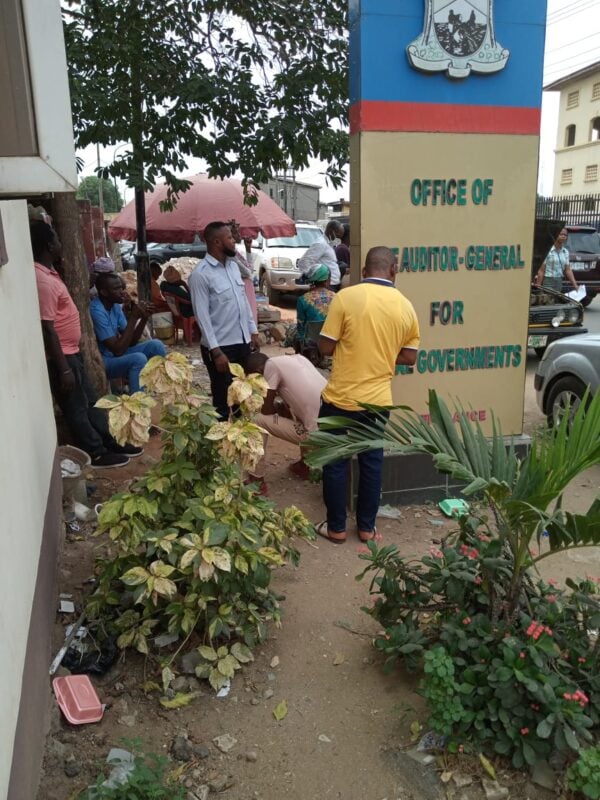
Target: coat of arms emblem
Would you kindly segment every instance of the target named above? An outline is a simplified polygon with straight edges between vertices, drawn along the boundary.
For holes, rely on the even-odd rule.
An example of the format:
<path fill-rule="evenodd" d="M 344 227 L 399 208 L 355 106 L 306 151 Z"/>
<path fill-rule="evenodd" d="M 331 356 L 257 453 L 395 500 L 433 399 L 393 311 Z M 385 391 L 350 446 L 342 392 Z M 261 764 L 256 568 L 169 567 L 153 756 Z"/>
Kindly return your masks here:
<path fill-rule="evenodd" d="M 498 72 L 506 66 L 510 53 L 496 41 L 494 29 L 494 0 L 425 0 L 425 17 L 423 34 L 407 47 L 408 59 L 414 68 L 428 73 L 446 71 L 450 78 L 463 79 L 473 72 L 486 74 Z"/>

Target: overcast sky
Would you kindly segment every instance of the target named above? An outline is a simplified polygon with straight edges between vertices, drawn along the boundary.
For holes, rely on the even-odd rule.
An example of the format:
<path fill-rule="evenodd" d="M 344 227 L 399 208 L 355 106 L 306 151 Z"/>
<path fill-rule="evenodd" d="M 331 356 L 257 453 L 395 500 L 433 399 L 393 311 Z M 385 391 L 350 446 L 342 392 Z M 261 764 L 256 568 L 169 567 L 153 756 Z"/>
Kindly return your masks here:
<path fill-rule="evenodd" d="M 554 81 L 589 64 L 600 60 L 600 0 L 548 0 L 548 19 L 544 73 L 544 84 Z M 542 111 L 542 126 L 538 188 L 542 194 L 550 194 L 552 190 L 554 161 L 554 150 L 556 143 L 559 92 L 544 93 Z M 348 184 L 338 190 L 326 185 L 323 177 L 324 165 L 316 161 L 306 170 L 296 175 L 298 180 L 322 186 L 321 198 L 325 203 L 348 195 Z M 90 145 L 81 155 L 86 163 L 82 175 L 93 174 L 96 163 L 96 148 Z M 101 162 L 106 163 L 110 160 L 115 148 L 101 148 Z M 189 174 L 202 171 L 202 163 L 194 158 L 190 164 Z M 126 189 L 126 200 L 132 199 L 134 190 Z M 523 2 L 535 2 L 535 0 L 523 0 Z"/>

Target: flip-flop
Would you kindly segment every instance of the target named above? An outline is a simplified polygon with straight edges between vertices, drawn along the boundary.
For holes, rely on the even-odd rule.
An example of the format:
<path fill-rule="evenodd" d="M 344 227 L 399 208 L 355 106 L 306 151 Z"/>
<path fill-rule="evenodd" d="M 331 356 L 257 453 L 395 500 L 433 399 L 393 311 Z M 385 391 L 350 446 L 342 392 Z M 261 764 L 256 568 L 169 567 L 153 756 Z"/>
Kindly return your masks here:
<path fill-rule="evenodd" d="M 315 526 L 315 531 L 317 535 L 322 537 L 335 544 L 340 544 L 346 541 L 346 532 L 337 532 L 329 531 L 327 524 L 327 520 Z"/>
<path fill-rule="evenodd" d="M 362 531 L 358 530 L 358 536 L 361 542 L 367 542 L 372 540 L 377 536 L 377 532 L 376 526 L 371 532 Z"/>

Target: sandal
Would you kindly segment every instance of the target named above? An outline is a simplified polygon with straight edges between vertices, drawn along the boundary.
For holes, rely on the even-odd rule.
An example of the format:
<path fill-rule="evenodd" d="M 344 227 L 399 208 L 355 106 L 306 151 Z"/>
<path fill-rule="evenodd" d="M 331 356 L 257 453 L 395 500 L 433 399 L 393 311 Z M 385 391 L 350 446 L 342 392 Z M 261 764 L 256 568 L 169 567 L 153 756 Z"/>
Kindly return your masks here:
<path fill-rule="evenodd" d="M 374 539 L 377 535 L 377 531 L 376 527 L 370 532 L 358 530 L 358 536 L 361 542 L 367 542 Z"/>
<path fill-rule="evenodd" d="M 317 535 L 322 537 L 335 544 L 340 544 L 346 542 L 346 532 L 335 532 L 328 530 L 327 521 L 325 521 L 315 526 L 315 531 Z"/>

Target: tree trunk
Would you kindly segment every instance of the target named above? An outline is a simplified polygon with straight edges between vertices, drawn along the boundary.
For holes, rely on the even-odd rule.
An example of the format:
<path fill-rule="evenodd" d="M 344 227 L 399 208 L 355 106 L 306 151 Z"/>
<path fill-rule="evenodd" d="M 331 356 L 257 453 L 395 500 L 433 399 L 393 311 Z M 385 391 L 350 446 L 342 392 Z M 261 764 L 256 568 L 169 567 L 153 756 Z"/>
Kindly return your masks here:
<path fill-rule="evenodd" d="M 86 259 L 80 232 L 79 211 L 75 193 L 55 193 L 52 203 L 52 219 L 62 244 L 62 272 L 64 281 L 79 311 L 81 322 L 81 338 L 80 349 L 84 360 L 86 371 L 98 395 L 101 396 L 107 392 L 108 386 L 104 365 L 98 347 L 89 311 L 89 271 L 86 265 Z"/>

